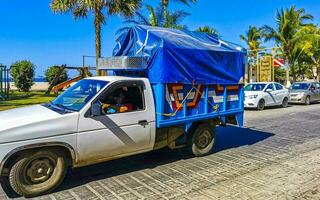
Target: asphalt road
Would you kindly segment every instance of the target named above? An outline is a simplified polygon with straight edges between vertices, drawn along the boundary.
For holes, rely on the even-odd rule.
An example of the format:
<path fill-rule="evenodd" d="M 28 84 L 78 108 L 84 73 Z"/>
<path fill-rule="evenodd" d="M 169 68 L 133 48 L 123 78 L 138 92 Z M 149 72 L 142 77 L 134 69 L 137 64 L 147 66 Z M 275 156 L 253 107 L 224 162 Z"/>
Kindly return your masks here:
<path fill-rule="evenodd" d="M 320 199 L 320 103 L 308 106 L 298 105 L 287 108 L 273 108 L 262 111 L 245 111 L 245 128 L 240 129 L 235 127 L 219 128 L 217 132 L 217 141 L 214 154 L 199 158 L 193 158 L 180 151 L 164 150 L 153 152 L 70 171 L 62 186 L 54 193 L 37 198 L 40 199 L 66 200 L 71 199 L 196 199 Z M 4 192 L 0 192 L 2 199 L 8 198 Z"/>

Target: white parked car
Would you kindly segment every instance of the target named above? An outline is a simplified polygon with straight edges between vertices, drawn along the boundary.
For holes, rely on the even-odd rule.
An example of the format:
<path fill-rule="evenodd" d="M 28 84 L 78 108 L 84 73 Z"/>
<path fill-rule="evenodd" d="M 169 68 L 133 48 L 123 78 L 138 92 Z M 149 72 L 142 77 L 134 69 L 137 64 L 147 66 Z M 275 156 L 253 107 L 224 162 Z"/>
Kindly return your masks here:
<path fill-rule="evenodd" d="M 251 83 L 246 86 L 245 87 L 245 103 L 244 101 L 245 108 L 255 108 L 258 110 L 263 110 L 265 107 L 270 106 L 279 106 L 286 107 L 288 106 L 289 96 L 289 91 L 282 85 L 278 83 L 272 82 L 259 82 L 255 83 Z"/>

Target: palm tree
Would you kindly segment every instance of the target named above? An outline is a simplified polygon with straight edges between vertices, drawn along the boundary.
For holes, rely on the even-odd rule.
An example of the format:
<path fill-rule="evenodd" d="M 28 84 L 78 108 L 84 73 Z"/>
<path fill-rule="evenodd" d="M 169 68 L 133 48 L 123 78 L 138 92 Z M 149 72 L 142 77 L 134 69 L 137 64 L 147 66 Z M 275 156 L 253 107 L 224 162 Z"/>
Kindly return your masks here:
<path fill-rule="evenodd" d="M 256 58 L 257 56 L 258 51 L 257 50 L 262 48 L 262 34 L 260 29 L 254 26 L 249 26 L 249 28 L 245 35 L 240 35 L 240 39 L 246 43 L 250 51 L 248 56 L 252 58 Z M 249 63 L 248 78 L 248 80 L 251 80 L 252 72 L 253 63 Z"/>
<path fill-rule="evenodd" d="M 262 34 L 260 29 L 254 26 L 249 26 L 249 28 L 245 35 L 240 35 L 240 39 L 245 42 L 250 50 L 256 50 L 261 48 L 262 40 Z"/>
<path fill-rule="evenodd" d="M 163 7 L 160 5 L 153 7 L 149 5 L 146 5 L 145 8 L 147 12 L 147 15 L 144 15 L 143 12 L 136 12 L 135 18 L 126 20 L 125 23 L 130 24 L 136 24 L 149 26 L 160 27 L 168 28 L 183 29 L 187 29 L 187 27 L 186 26 L 181 24 L 182 20 L 190 14 L 186 12 L 182 10 L 181 10 L 170 12 L 167 15 L 167 20 L 163 14 Z M 117 31 L 117 34 L 120 34 L 124 32 L 130 28 L 130 27 L 127 26 L 122 28 Z"/>
<path fill-rule="evenodd" d="M 87 1 L 81 0 L 52 0 L 50 6 L 54 13 L 67 13 L 72 12 L 75 19 L 83 18 L 87 18 L 88 14 L 93 14 L 94 16 L 95 39 L 96 53 L 96 65 L 97 75 L 99 75 L 98 66 L 98 60 L 101 56 L 101 28 L 106 22 L 106 16 L 115 15 L 115 14 L 122 15 L 126 17 L 134 15 L 136 9 L 140 7 L 141 0 L 85 0 Z"/>
<path fill-rule="evenodd" d="M 169 13 L 168 11 L 168 7 L 170 2 L 169 0 L 161 0 L 161 2 L 163 9 L 163 13 L 165 21 L 164 23 L 166 24 L 170 22 L 167 21 L 168 18 L 167 17 Z M 175 0 L 186 5 L 189 6 L 190 1 L 191 3 L 195 3 L 198 1 L 196 0 Z"/>
<path fill-rule="evenodd" d="M 219 34 L 217 30 L 211 27 L 207 26 L 202 26 L 204 27 L 198 27 L 200 28 L 196 29 L 196 31 L 201 32 L 207 33 L 215 35 L 219 37 Z"/>
<path fill-rule="evenodd" d="M 293 81 L 297 80 L 296 79 L 296 72 L 293 66 L 295 61 L 293 58 L 295 53 L 295 47 L 298 43 L 303 37 L 308 37 L 311 35 L 298 35 L 302 27 L 311 25 L 305 22 L 313 19 L 312 15 L 306 13 L 304 9 L 297 9 L 293 6 L 288 9 L 282 9 L 277 11 L 276 16 L 277 27 L 275 28 L 265 25 L 262 29 L 264 33 L 265 39 L 267 41 L 271 40 L 275 41 L 276 45 L 280 47 L 280 50 L 286 61 L 287 69 L 287 83 L 289 86 L 289 68 L 293 77 Z"/>

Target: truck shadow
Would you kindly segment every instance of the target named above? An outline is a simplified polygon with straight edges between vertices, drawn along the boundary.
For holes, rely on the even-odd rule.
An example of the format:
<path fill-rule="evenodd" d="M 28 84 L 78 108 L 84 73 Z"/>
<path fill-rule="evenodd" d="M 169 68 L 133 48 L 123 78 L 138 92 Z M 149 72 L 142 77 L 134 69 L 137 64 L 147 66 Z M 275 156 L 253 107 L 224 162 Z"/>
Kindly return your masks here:
<path fill-rule="evenodd" d="M 217 129 L 216 142 L 214 150 L 214 152 L 217 152 L 233 148 L 235 148 L 248 145 L 252 145 L 268 138 L 274 135 L 273 133 L 264 132 L 252 129 L 253 128 L 241 128 L 233 126 L 228 126 L 226 127 L 218 127 Z"/>
<path fill-rule="evenodd" d="M 63 184 L 58 188 L 56 192 L 73 188 L 90 182 L 108 178 L 133 172 L 146 169 L 150 169 L 180 160 L 187 160 L 192 158 L 185 150 L 171 150 L 166 148 L 161 150 L 156 151 L 120 159 L 86 167 L 70 170 Z M 225 128 L 217 128 L 217 140 L 215 148 L 215 152 L 222 151 L 228 149 L 235 148 L 247 145 L 252 145 L 273 136 L 275 134 L 255 130 L 247 128 L 241 128 L 229 126 Z"/>

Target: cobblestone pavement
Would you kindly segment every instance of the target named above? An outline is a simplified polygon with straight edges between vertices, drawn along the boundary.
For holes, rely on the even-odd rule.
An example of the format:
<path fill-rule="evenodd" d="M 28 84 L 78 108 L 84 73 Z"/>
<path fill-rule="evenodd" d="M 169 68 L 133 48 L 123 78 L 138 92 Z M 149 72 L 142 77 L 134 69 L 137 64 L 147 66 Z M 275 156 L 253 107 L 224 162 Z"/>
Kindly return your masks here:
<path fill-rule="evenodd" d="M 308 199 L 320 199 L 320 104 L 308 106 L 296 106 L 285 109 L 274 108 L 263 111 L 246 111 L 246 120 L 244 129 L 232 127 L 218 129 L 215 153 L 206 157 L 196 158 L 189 157 L 180 151 L 162 150 L 93 166 L 77 169 L 70 172 L 62 186 L 54 193 L 37 198 L 40 199 L 66 200 L 71 199 L 184 199 Z M 9 198 L 2 192 L 2 198 Z"/>

